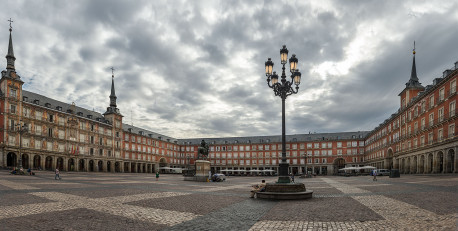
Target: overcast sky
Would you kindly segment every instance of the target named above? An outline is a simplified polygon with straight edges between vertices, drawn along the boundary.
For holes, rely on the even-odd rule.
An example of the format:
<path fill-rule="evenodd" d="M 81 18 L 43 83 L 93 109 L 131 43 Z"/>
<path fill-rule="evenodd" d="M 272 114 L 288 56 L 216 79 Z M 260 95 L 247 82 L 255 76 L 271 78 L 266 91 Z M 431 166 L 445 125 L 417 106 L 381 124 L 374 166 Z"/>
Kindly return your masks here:
<path fill-rule="evenodd" d="M 458 1 L 326 1 L 140 1 L 35 1 L 2 0 L 1 4 L 0 43 L 0 54 L 7 55 L 9 18 L 13 20 L 13 40 L 17 71 L 25 83 L 23 89 L 103 113 L 109 105 L 111 78 L 110 66 L 115 68 L 115 83 L 118 105 L 126 123 L 176 138 L 281 135 L 281 101 L 266 84 L 264 63 L 270 56 L 275 63 L 274 70 L 281 72 L 279 49 L 284 43 L 291 53 L 297 55 L 302 76 L 299 93 L 288 97 L 286 103 L 286 134 L 293 134 L 371 130 L 399 109 L 399 96 L 410 76 L 413 44 L 415 39 L 417 74 L 424 87 L 458 60 Z M 6 59 L 1 58 L 0 67 L 5 70 Z"/>

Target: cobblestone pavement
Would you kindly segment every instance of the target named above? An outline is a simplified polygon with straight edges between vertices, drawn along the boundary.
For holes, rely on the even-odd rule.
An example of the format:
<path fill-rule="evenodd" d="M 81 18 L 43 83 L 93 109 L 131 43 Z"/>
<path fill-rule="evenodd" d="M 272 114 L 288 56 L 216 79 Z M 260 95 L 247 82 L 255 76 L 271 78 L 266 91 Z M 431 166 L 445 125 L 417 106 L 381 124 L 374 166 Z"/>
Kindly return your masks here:
<path fill-rule="evenodd" d="M 66 173 L 61 174 L 63 180 L 55 180 L 52 172 L 40 171 L 34 176 L 14 176 L 5 171 L 0 171 L 0 230 L 457 230 L 458 200 L 458 175 L 403 175 L 399 178 L 380 177 L 374 182 L 370 176 L 348 177 L 336 177 L 296 178 L 296 182 L 304 182 L 307 188 L 314 191 L 313 199 L 297 201 L 272 201 L 249 198 L 250 185 L 257 183 L 264 179 L 268 182 L 273 182 L 277 179 L 273 177 L 227 177 L 227 181 L 215 183 L 183 181 L 182 176 L 162 174 L 157 182 L 152 174 Z"/>

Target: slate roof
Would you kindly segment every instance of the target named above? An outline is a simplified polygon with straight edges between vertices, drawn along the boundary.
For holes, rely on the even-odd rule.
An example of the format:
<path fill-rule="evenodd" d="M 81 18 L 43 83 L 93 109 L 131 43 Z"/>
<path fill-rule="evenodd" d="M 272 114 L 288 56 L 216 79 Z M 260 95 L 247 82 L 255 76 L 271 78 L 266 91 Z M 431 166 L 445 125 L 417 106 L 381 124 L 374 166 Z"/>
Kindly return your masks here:
<path fill-rule="evenodd" d="M 241 143 L 239 144 L 248 143 L 282 143 L 281 135 L 277 135 L 275 136 L 262 136 L 240 137 L 234 137 L 212 138 L 204 138 L 182 139 L 178 139 L 178 144 L 183 145 L 193 145 L 200 144 L 201 140 L 205 140 L 208 144 L 228 144 Z M 369 133 L 369 131 L 359 131 L 357 132 L 348 132 L 326 133 L 303 134 L 287 135 L 286 138 L 286 142 L 294 142 L 294 138 L 298 142 L 314 141 L 333 140 L 364 139 Z"/>
<path fill-rule="evenodd" d="M 61 107 L 62 108 L 62 112 L 67 113 L 68 108 L 70 110 L 72 105 L 70 104 L 55 100 L 45 96 L 35 93 L 28 91 L 24 90 L 22 91 L 23 99 L 24 97 L 28 97 L 27 98 L 26 102 L 36 105 L 57 111 L 57 107 Z M 77 106 L 75 106 L 76 112 L 75 111 L 75 116 L 84 117 L 87 119 L 96 121 L 98 122 L 109 123 L 109 121 L 105 120 L 105 119 L 102 114 L 94 111 L 88 110 L 84 108 Z M 93 118 L 88 118 L 87 115 L 91 115 L 92 117 Z M 82 113 L 82 116 L 77 114 L 78 112 Z M 100 118 L 100 121 L 97 121 L 97 118 Z"/>
<path fill-rule="evenodd" d="M 161 138 L 161 140 L 166 141 L 169 139 L 169 142 L 173 143 L 178 140 L 169 136 L 164 135 L 141 128 L 137 127 L 127 124 L 123 123 L 123 131 L 126 132 L 130 132 L 139 135 L 141 131 L 143 132 L 142 136 L 150 137 L 157 139 Z M 131 129 L 130 131 L 128 130 Z M 151 136 L 150 135 L 151 133 Z"/>

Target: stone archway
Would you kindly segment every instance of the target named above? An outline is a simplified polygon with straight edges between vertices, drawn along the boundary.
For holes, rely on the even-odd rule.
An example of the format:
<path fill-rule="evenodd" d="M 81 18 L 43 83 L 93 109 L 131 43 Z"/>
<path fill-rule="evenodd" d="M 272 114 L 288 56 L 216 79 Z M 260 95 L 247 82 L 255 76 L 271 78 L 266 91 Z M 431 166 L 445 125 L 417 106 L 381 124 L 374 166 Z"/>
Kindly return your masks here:
<path fill-rule="evenodd" d="M 75 162 L 73 158 L 71 158 L 68 160 L 67 171 L 75 171 Z"/>
<path fill-rule="evenodd" d="M 412 159 L 411 166 L 411 172 L 412 174 L 416 174 L 418 169 L 417 168 L 417 163 L 418 159 L 417 161 L 417 156 L 414 156 L 410 158 Z"/>
<path fill-rule="evenodd" d="M 103 161 L 101 160 L 99 160 L 97 164 L 98 172 L 102 172 L 103 170 Z"/>
<path fill-rule="evenodd" d="M 444 155 L 442 151 L 440 151 L 437 153 L 436 160 L 436 169 L 435 173 L 443 173 L 444 171 Z"/>
<path fill-rule="evenodd" d="M 60 170 L 63 170 L 64 165 L 64 161 L 62 157 L 58 157 L 57 160 L 56 164 L 56 168 Z"/>
<path fill-rule="evenodd" d="M 336 158 L 333 162 L 333 174 L 336 175 L 338 174 L 338 170 L 344 168 L 345 168 L 345 159 L 341 158 Z"/>
<path fill-rule="evenodd" d="M 430 153 L 428 154 L 427 155 L 427 164 L 428 168 L 427 169 L 427 173 L 433 173 L 433 168 L 434 160 L 433 155 L 434 154 Z"/>
<path fill-rule="evenodd" d="M 94 165 L 94 160 L 89 160 L 89 166 L 88 164 L 89 169 L 87 169 L 91 172 L 94 172 L 94 167 L 95 163 Z"/>
<path fill-rule="evenodd" d="M 22 166 L 25 170 L 26 169 L 30 168 L 29 163 L 29 155 L 27 154 L 22 154 Z"/>
<path fill-rule="evenodd" d="M 49 157 L 46 157 L 45 162 L 45 170 L 49 170 L 53 171 L 54 170 L 53 167 L 53 158 L 51 156 L 47 156 Z"/>
<path fill-rule="evenodd" d="M 424 172 L 425 174 L 425 155 L 420 155 L 419 160 L 419 173 L 423 174 Z"/>
<path fill-rule="evenodd" d="M 41 156 L 39 155 L 35 155 L 33 159 L 33 168 L 35 169 L 39 169 L 43 168 L 41 166 Z"/>
<path fill-rule="evenodd" d="M 387 157 L 385 163 L 385 169 L 392 169 L 394 168 L 393 159 L 393 151 L 390 147 L 387 152 Z"/>
<path fill-rule="evenodd" d="M 121 172 L 120 166 L 121 166 L 120 162 L 115 162 L 115 172 Z"/>
<path fill-rule="evenodd" d="M 455 153 L 454 149 L 449 149 L 447 153 L 446 163 L 446 167 L 445 172 L 448 173 L 453 173 L 455 170 L 455 165 L 454 167 L 455 159 Z"/>
<path fill-rule="evenodd" d="M 131 165 L 127 162 L 124 162 L 124 172 L 126 172 L 130 173 L 131 171 L 129 167 Z"/>
<path fill-rule="evenodd" d="M 406 164 L 405 158 L 402 158 L 401 160 L 401 164 L 400 171 L 401 173 L 405 174 Z"/>
<path fill-rule="evenodd" d="M 78 167 L 79 171 L 85 171 L 85 160 L 84 159 L 80 159 L 79 162 L 79 169 Z"/>
<path fill-rule="evenodd" d="M 165 169 L 161 169 L 161 168 L 166 167 L 168 166 L 166 165 L 168 165 L 166 160 L 163 156 L 159 161 L 159 170 L 161 173 L 165 173 Z"/>
<path fill-rule="evenodd" d="M 7 154 L 7 167 L 17 167 L 17 163 L 18 163 L 17 159 L 17 155 L 15 153 L 11 152 Z"/>

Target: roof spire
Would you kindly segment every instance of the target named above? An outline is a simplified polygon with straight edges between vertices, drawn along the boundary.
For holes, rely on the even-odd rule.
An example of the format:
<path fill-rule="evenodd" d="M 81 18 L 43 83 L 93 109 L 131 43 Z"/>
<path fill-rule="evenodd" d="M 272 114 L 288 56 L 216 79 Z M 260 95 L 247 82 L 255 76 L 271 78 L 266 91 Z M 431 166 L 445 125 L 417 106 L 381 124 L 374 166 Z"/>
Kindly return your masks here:
<path fill-rule="evenodd" d="M 110 98 L 110 107 L 112 107 L 116 108 L 117 107 L 116 102 L 117 97 L 116 97 L 115 93 L 114 80 L 114 70 L 116 70 L 112 67 L 111 66 L 112 74 L 112 82 Z"/>
<path fill-rule="evenodd" d="M 419 82 L 419 80 L 417 76 L 416 70 L 415 57 L 416 52 L 415 49 L 415 42 L 414 40 L 413 57 L 413 61 L 412 65 L 411 76 L 409 80 L 406 84 L 406 87 L 422 87 L 422 86 Z"/>
<path fill-rule="evenodd" d="M 12 40 L 11 31 L 12 33 L 12 28 L 11 23 L 13 22 L 10 17 L 10 19 L 6 21 L 9 21 L 10 25 L 9 31 L 10 31 L 9 41 L 8 52 L 6 56 L 5 56 L 7 60 L 7 65 L 6 69 L 13 70 L 15 70 L 15 66 L 14 63 L 16 59 L 14 55 L 13 45 Z"/>

